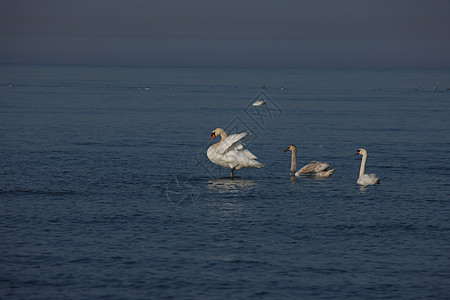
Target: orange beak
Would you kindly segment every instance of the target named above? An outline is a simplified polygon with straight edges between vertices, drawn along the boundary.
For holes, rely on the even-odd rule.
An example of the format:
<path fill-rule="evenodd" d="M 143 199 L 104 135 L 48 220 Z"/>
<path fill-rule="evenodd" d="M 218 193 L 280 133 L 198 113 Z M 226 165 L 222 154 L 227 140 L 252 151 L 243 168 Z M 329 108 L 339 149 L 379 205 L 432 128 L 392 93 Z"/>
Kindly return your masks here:
<path fill-rule="evenodd" d="M 211 133 L 211 138 L 212 136 L 211 140 L 212 142 L 215 137 L 216 137 L 215 133 Z"/>
<path fill-rule="evenodd" d="M 358 152 L 353 155 L 356 155 L 360 154 L 360 151 L 358 151 Z"/>

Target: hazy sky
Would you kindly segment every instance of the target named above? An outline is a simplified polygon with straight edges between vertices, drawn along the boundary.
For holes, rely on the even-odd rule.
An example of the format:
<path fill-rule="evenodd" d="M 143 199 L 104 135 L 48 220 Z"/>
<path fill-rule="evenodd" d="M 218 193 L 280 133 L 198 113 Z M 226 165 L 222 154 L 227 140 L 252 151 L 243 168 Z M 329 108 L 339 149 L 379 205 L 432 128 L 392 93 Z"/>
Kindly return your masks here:
<path fill-rule="evenodd" d="M 200 66 L 271 66 L 296 67 L 450 67 L 450 0 L 318 0 L 302 1 L 280 0 L 238 1 L 190 0 L 91 0 L 87 1 L 41 0 L 0 0 L 0 63 L 47 63 L 117 65 Z"/>

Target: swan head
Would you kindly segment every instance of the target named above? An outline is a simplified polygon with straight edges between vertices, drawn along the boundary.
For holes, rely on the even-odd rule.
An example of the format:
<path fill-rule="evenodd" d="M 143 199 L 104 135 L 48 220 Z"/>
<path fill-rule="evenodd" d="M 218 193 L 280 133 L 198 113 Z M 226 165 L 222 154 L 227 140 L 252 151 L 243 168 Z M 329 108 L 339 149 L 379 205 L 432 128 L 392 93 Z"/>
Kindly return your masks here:
<path fill-rule="evenodd" d="M 360 155 L 358 154 L 362 155 L 366 155 L 367 153 L 366 149 L 362 148 L 358 149 L 358 151 L 353 155 Z"/>
<path fill-rule="evenodd" d="M 216 129 L 212 131 L 211 136 L 211 142 L 216 136 L 225 134 L 225 131 L 224 130 L 220 128 L 216 128 Z"/>
<path fill-rule="evenodd" d="M 290 145 L 283 151 L 285 152 L 289 151 L 293 151 L 296 150 L 296 146 L 294 145 Z"/>

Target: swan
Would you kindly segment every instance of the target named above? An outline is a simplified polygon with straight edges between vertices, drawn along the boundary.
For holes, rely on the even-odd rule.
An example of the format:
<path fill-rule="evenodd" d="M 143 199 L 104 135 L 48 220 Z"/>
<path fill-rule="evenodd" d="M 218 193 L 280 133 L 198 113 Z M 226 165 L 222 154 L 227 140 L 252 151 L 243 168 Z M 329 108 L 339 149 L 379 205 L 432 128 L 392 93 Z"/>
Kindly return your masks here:
<path fill-rule="evenodd" d="M 257 101 L 253 102 L 253 106 L 261 106 L 266 104 L 266 101 L 264 100 L 255 100 Z"/>
<path fill-rule="evenodd" d="M 374 174 L 365 174 L 365 167 L 367 159 L 367 153 L 366 149 L 360 148 L 354 155 L 362 154 L 362 159 L 360 169 L 359 177 L 357 181 L 357 183 L 364 186 L 369 185 L 379 184 L 380 182 L 380 177 L 376 177 L 378 176 Z"/>
<path fill-rule="evenodd" d="M 329 164 L 323 162 L 313 161 L 306 165 L 296 172 L 295 173 L 297 163 L 296 161 L 297 147 L 294 145 L 289 145 L 285 151 L 283 152 L 292 151 L 290 175 L 294 175 L 297 177 L 303 175 L 310 175 L 320 177 L 328 177 L 332 175 L 335 171 L 335 169 L 329 170 Z"/>
<path fill-rule="evenodd" d="M 266 166 L 265 165 L 257 161 L 257 157 L 254 155 L 242 145 L 241 140 L 247 137 L 251 134 L 249 131 L 236 134 L 232 134 L 228 136 L 224 130 L 220 128 L 217 128 L 211 132 L 211 142 L 217 136 L 221 136 L 221 140 L 217 143 L 209 147 L 207 151 L 207 156 L 210 161 L 218 165 L 231 169 L 231 173 L 230 177 L 234 178 L 234 170 L 240 170 L 244 168 L 251 167 L 260 168 Z"/>

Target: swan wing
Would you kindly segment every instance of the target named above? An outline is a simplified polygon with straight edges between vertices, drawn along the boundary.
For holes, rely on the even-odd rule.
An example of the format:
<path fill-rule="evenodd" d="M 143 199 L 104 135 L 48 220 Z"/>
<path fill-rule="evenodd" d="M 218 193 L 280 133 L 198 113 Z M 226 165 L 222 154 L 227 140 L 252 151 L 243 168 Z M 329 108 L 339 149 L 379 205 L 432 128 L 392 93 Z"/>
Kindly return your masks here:
<path fill-rule="evenodd" d="M 320 172 L 325 170 L 329 168 L 329 164 L 322 162 L 315 161 L 311 161 L 311 162 L 303 167 L 299 170 L 297 171 L 296 175 L 314 173 Z"/>
<path fill-rule="evenodd" d="M 230 135 L 220 143 L 216 150 L 218 154 L 224 154 L 231 150 L 243 150 L 243 145 L 242 147 L 241 141 L 247 137 L 251 134 L 248 130 L 247 132 L 243 132 L 238 134 L 234 134 Z"/>
<path fill-rule="evenodd" d="M 242 155 L 243 156 L 247 159 L 257 159 L 257 157 L 252 153 L 250 151 L 246 149 L 242 149 L 241 151 L 240 149 L 240 152 Z"/>
<path fill-rule="evenodd" d="M 214 163 L 221 166 L 229 168 L 238 170 L 249 167 L 255 167 L 260 168 L 265 166 L 256 160 L 256 156 L 254 156 L 251 152 L 246 149 L 242 150 L 238 150 L 234 149 L 229 151 L 224 154 L 219 154 L 212 145 L 208 150 L 207 155 L 210 160 Z"/>
<path fill-rule="evenodd" d="M 260 168 L 264 166 L 265 165 L 257 161 L 257 157 L 250 152 L 250 151 L 246 149 L 240 150 L 233 149 L 224 154 L 223 157 L 230 163 L 230 167 L 234 168 L 238 170 L 249 167 L 255 167 Z"/>
<path fill-rule="evenodd" d="M 361 185 L 370 185 L 379 184 L 380 182 L 380 177 L 379 177 L 375 174 L 363 174 L 358 178 L 357 183 Z"/>
<path fill-rule="evenodd" d="M 218 165 L 229 168 L 229 164 L 226 158 L 222 155 L 218 154 L 216 150 L 215 145 L 211 145 L 213 146 L 210 146 L 207 152 L 207 156 L 209 159 L 209 160 Z"/>

